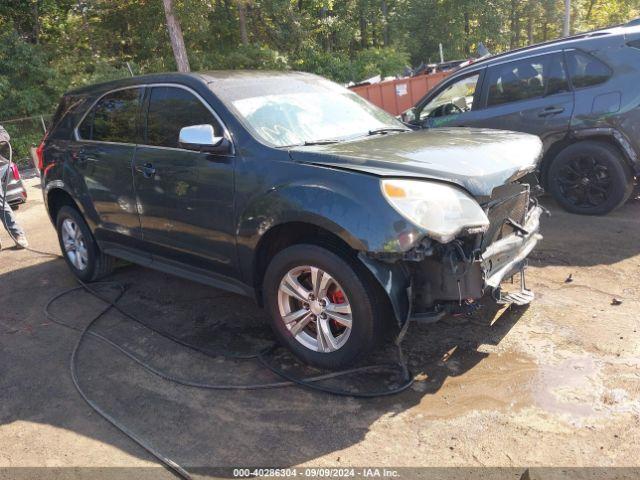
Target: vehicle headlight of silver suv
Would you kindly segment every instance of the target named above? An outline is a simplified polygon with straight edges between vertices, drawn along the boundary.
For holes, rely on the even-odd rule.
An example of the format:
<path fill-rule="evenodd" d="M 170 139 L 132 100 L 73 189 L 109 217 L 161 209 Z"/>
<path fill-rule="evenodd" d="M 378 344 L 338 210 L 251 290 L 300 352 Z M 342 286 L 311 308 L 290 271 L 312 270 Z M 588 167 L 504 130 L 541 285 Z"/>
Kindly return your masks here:
<path fill-rule="evenodd" d="M 381 189 L 385 198 L 398 213 L 416 225 L 426 230 L 428 236 L 442 243 L 448 243 L 464 231 L 482 232 L 486 231 L 489 225 L 489 221 L 485 213 L 475 199 L 461 189 L 442 183 L 430 181 L 398 179 L 382 179 L 381 184 Z"/>

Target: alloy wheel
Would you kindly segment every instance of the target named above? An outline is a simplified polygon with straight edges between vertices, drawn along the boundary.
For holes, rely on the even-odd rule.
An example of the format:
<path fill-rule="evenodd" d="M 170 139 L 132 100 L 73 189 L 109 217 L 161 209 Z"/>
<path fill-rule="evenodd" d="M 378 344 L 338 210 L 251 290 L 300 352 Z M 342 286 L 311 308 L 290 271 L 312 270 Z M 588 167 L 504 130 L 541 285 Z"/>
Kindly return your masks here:
<path fill-rule="evenodd" d="M 78 225 L 71 218 L 65 218 L 62 224 L 62 239 L 66 256 L 77 270 L 82 271 L 86 269 L 88 264 L 88 253 L 84 237 Z"/>
<path fill-rule="evenodd" d="M 611 188 L 613 183 L 607 166 L 599 162 L 597 158 L 593 156 L 580 156 L 570 160 L 559 170 L 558 183 L 562 195 L 572 204 L 578 207 L 583 207 L 591 208 L 600 206 L 607 201 L 611 192 Z"/>
<path fill-rule="evenodd" d="M 307 348 L 316 352 L 327 353 L 338 350 L 345 345 L 351 332 L 353 320 L 351 306 L 344 290 L 336 280 L 328 273 L 319 268 L 306 265 L 293 268 L 286 273 L 280 283 L 278 291 L 278 304 L 280 316 L 286 327 L 296 340 Z"/>

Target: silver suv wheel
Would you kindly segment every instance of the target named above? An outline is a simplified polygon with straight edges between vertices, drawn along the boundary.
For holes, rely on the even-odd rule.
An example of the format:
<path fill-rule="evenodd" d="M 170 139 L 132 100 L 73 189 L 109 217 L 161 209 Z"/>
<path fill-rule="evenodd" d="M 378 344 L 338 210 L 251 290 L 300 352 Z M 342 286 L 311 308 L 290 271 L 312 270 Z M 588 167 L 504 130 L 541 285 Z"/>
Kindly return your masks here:
<path fill-rule="evenodd" d="M 65 218 L 62 224 L 62 237 L 65 253 L 74 267 L 80 271 L 86 270 L 88 263 L 88 252 L 86 247 L 85 240 L 79 227 L 71 218 Z"/>
<path fill-rule="evenodd" d="M 345 291 L 330 274 L 316 267 L 306 265 L 296 267 L 288 271 L 281 280 L 278 291 L 278 304 L 280 316 L 285 326 L 296 340 L 301 344 L 312 351 L 324 353 L 336 351 L 346 344 L 352 329 L 352 312 L 349 300 L 346 295 Z"/>

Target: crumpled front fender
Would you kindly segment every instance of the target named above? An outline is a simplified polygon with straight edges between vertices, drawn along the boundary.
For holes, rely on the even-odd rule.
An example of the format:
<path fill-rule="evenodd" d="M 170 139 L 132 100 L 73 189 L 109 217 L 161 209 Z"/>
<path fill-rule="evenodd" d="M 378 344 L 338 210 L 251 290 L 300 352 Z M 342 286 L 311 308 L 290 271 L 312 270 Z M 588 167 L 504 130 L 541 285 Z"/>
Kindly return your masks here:
<path fill-rule="evenodd" d="M 368 269 L 380 284 L 387 294 L 389 298 L 397 324 L 401 327 L 408 321 L 411 311 L 411 279 L 405 265 L 400 261 L 392 263 L 387 262 L 376 259 L 362 252 L 358 254 L 360 260 Z"/>

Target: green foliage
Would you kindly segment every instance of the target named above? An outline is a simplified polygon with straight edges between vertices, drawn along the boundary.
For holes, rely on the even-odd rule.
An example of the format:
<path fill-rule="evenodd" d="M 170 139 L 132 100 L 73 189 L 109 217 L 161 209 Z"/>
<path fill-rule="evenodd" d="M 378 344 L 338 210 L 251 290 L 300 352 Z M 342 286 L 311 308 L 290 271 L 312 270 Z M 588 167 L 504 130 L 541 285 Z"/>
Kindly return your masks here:
<path fill-rule="evenodd" d="M 378 75 L 385 77 L 395 75 L 402 71 L 409 62 L 408 55 L 391 48 L 374 48 L 358 51 L 351 58 L 345 53 L 339 52 L 333 53 L 311 48 L 307 48 L 300 51 L 296 59 L 291 62 L 292 68 L 298 70 L 312 72 L 342 83 L 355 82 Z"/>
<path fill-rule="evenodd" d="M 225 52 L 200 53 L 192 56 L 191 60 L 194 70 L 238 69 L 250 69 L 281 70 L 289 68 L 287 58 L 276 51 L 264 46 L 251 45 L 245 46 L 241 46 Z"/>
<path fill-rule="evenodd" d="M 404 68 L 410 64 L 409 55 L 393 48 L 370 48 L 357 52 L 353 61 L 355 77 L 350 80 L 359 80 L 372 77 L 379 74 L 383 77 L 395 75 L 403 71 Z"/>
<path fill-rule="evenodd" d="M 564 0 L 173 0 L 193 70 L 228 69 L 295 69 L 316 73 L 340 82 L 357 81 L 377 75 L 388 76 L 403 72 L 405 65 L 439 60 L 438 45 L 443 44 L 445 60 L 474 57 L 479 43 L 484 43 L 493 53 L 557 37 L 562 31 Z M 0 119 L 52 112 L 62 91 L 79 86 L 129 76 L 128 63 L 136 74 L 175 70 L 175 64 L 169 39 L 161 0 L 27 0 L 0 2 Z M 640 0 L 572 0 L 571 32 L 582 31 L 623 22 L 640 15 Z M 243 43 L 242 28 L 248 41 Z"/>
<path fill-rule="evenodd" d="M 0 32 L 0 119 L 12 116 L 26 116 L 36 113 L 49 111 L 57 100 L 56 84 L 57 80 L 57 71 L 49 66 L 49 58 L 46 52 L 37 46 L 25 41 L 13 30 Z"/>
<path fill-rule="evenodd" d="M 320 49 L 309 47 L 299 51 L 296 57 L 292 62 L 293 69 L 301 71 L 312 72 L 339 82 L 347 82 L 353 78 L 352 66 L 347 54 L 340 52 L 336 53 L 326 52 Z"/>

